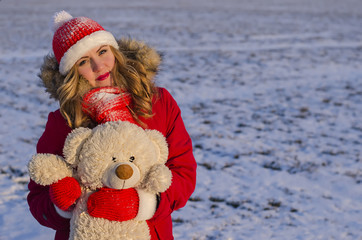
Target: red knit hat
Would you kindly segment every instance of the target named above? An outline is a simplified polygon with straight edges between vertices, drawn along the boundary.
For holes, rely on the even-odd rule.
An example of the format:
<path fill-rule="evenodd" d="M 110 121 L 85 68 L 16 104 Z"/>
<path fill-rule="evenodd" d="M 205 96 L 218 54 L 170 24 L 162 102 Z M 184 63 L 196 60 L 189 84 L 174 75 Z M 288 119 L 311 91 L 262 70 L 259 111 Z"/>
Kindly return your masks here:
<path fill-rule="evenodd" d="M 113 35 L 109 32 L 104 30 L 102 26 L 93 20 L 86 17 L 81 17 L 73 18 L 69 13 L 62 11 L 55 14 L 54 19 L 54 25 L 53 48 L 54 54 L 59 64 L 59 72 L 64 75 L 66 75 L 76 62 L 87 52 L 95 47 L 103 45 L 109 45 L 118 48 L 118 44 Z"/>

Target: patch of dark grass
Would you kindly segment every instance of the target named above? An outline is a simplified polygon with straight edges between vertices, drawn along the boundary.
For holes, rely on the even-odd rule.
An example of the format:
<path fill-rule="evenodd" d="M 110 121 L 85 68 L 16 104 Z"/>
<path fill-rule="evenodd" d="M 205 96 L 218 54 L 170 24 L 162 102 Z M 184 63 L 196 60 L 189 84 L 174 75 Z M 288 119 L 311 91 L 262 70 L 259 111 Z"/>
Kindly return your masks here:
<path fill-rule="evenodd" d="M 274 161 L 270 161 L 272 162 L 264 163 L 263 166 L 264 168 L 273 170 L 274 171 L 281 171 L 282 169 L 281 165 L 278 163 Z"/>

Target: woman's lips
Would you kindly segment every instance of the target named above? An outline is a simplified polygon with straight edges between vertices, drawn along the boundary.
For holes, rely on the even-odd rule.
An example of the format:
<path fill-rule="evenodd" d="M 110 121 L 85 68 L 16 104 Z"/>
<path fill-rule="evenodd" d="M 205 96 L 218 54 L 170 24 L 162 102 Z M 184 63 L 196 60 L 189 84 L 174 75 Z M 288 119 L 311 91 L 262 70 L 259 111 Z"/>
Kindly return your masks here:
<path fill-rule="evenodd" d="M 98 76 L 96 80 L 98 81 L 102 81 L 107 79 L 109 77 L 110 73 L 108 72 L 102 75 Z"/>

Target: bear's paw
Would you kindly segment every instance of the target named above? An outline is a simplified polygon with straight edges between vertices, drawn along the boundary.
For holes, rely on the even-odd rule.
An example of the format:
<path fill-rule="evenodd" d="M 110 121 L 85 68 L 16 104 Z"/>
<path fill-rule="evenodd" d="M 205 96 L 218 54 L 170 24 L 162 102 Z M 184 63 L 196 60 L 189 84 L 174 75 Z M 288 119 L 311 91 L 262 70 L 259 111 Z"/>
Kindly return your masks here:
<path fill-rule="evenodd" d="M 50 185 L 54 183 L 63 178 L 72 176 L 72 168 L 67 165 L 62 157 L 56 155 L 50 154 L 35 154 L 29 162 L 28 166 L 28 170 L 30 178 L 38 184 L 45 186 Z"/>
<path fill-rule="evenodd" d="M 166 191 L 170 186 L 172 181 L 172 173 L 167 166 L 166 166 L 162 164 L 159 164 L 152 166 L 149 171 L 148 171 L 141 184 L 140 188 L 145 190 L 151 193 L 158 193 Z"/>

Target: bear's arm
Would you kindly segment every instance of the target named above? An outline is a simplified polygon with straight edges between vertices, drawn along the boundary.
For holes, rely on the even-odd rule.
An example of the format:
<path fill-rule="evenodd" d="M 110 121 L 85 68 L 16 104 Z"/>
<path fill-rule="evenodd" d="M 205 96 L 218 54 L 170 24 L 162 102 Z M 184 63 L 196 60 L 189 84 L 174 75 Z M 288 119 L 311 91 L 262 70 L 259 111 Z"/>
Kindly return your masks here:
<path fill-rule="evenodd" d="M 176 102 L 168 92 L 164 89 L 162 89 L 162 101 L 164 101 L 164 106 L 163 113 L 155 113 L 158 114 L 165 114 L 166 120 L 166 130 L 165 135 L 169 148 L 169 156 L 166 165 L 172 172 L 172 183 L 168 190 L 160 195 L 160 200 L 158 208 L 154 216 L 150 221 L 157 221 L 157 219 L 162 219 L 174 211 L 184 206 L 195 189 L 196 181 L 196 169 L 197 165 L 192 150 L 192 142 L 181 117 L 181 112 Z"/>
<path fill-rule="evenodd" d="M 28 167 L 29 174 L 32 180 L 41 185 L 45 186 L 50 185 L 66 177 L 72 177 L 72 168 L 66 164 L 65 160 L 60 156 L 52 154 L 35 154 L 29 162 Z"/>
<path fill-rule="evenodd" d="M 28 186 L 30 192 L 27 197 L 28 204 L 31 212 L 35 219 L 42 225 L 57 230 L 62 230 L 69 231 L 69 219 L 66 219 L 60 216 L 56 211 L 53 204 L 50 199 L 49 194 L 49 187 L 40 185 L 31 180 Z M 47 153 L 51 154 L 62 155 L 62 151 L 66 137 L 71 130 L 67 125 L 65 121 L 58 110 L 49 114 L 48 119 L 45 130 L 39 141 L 37 145 L 37 153 Z"/>

